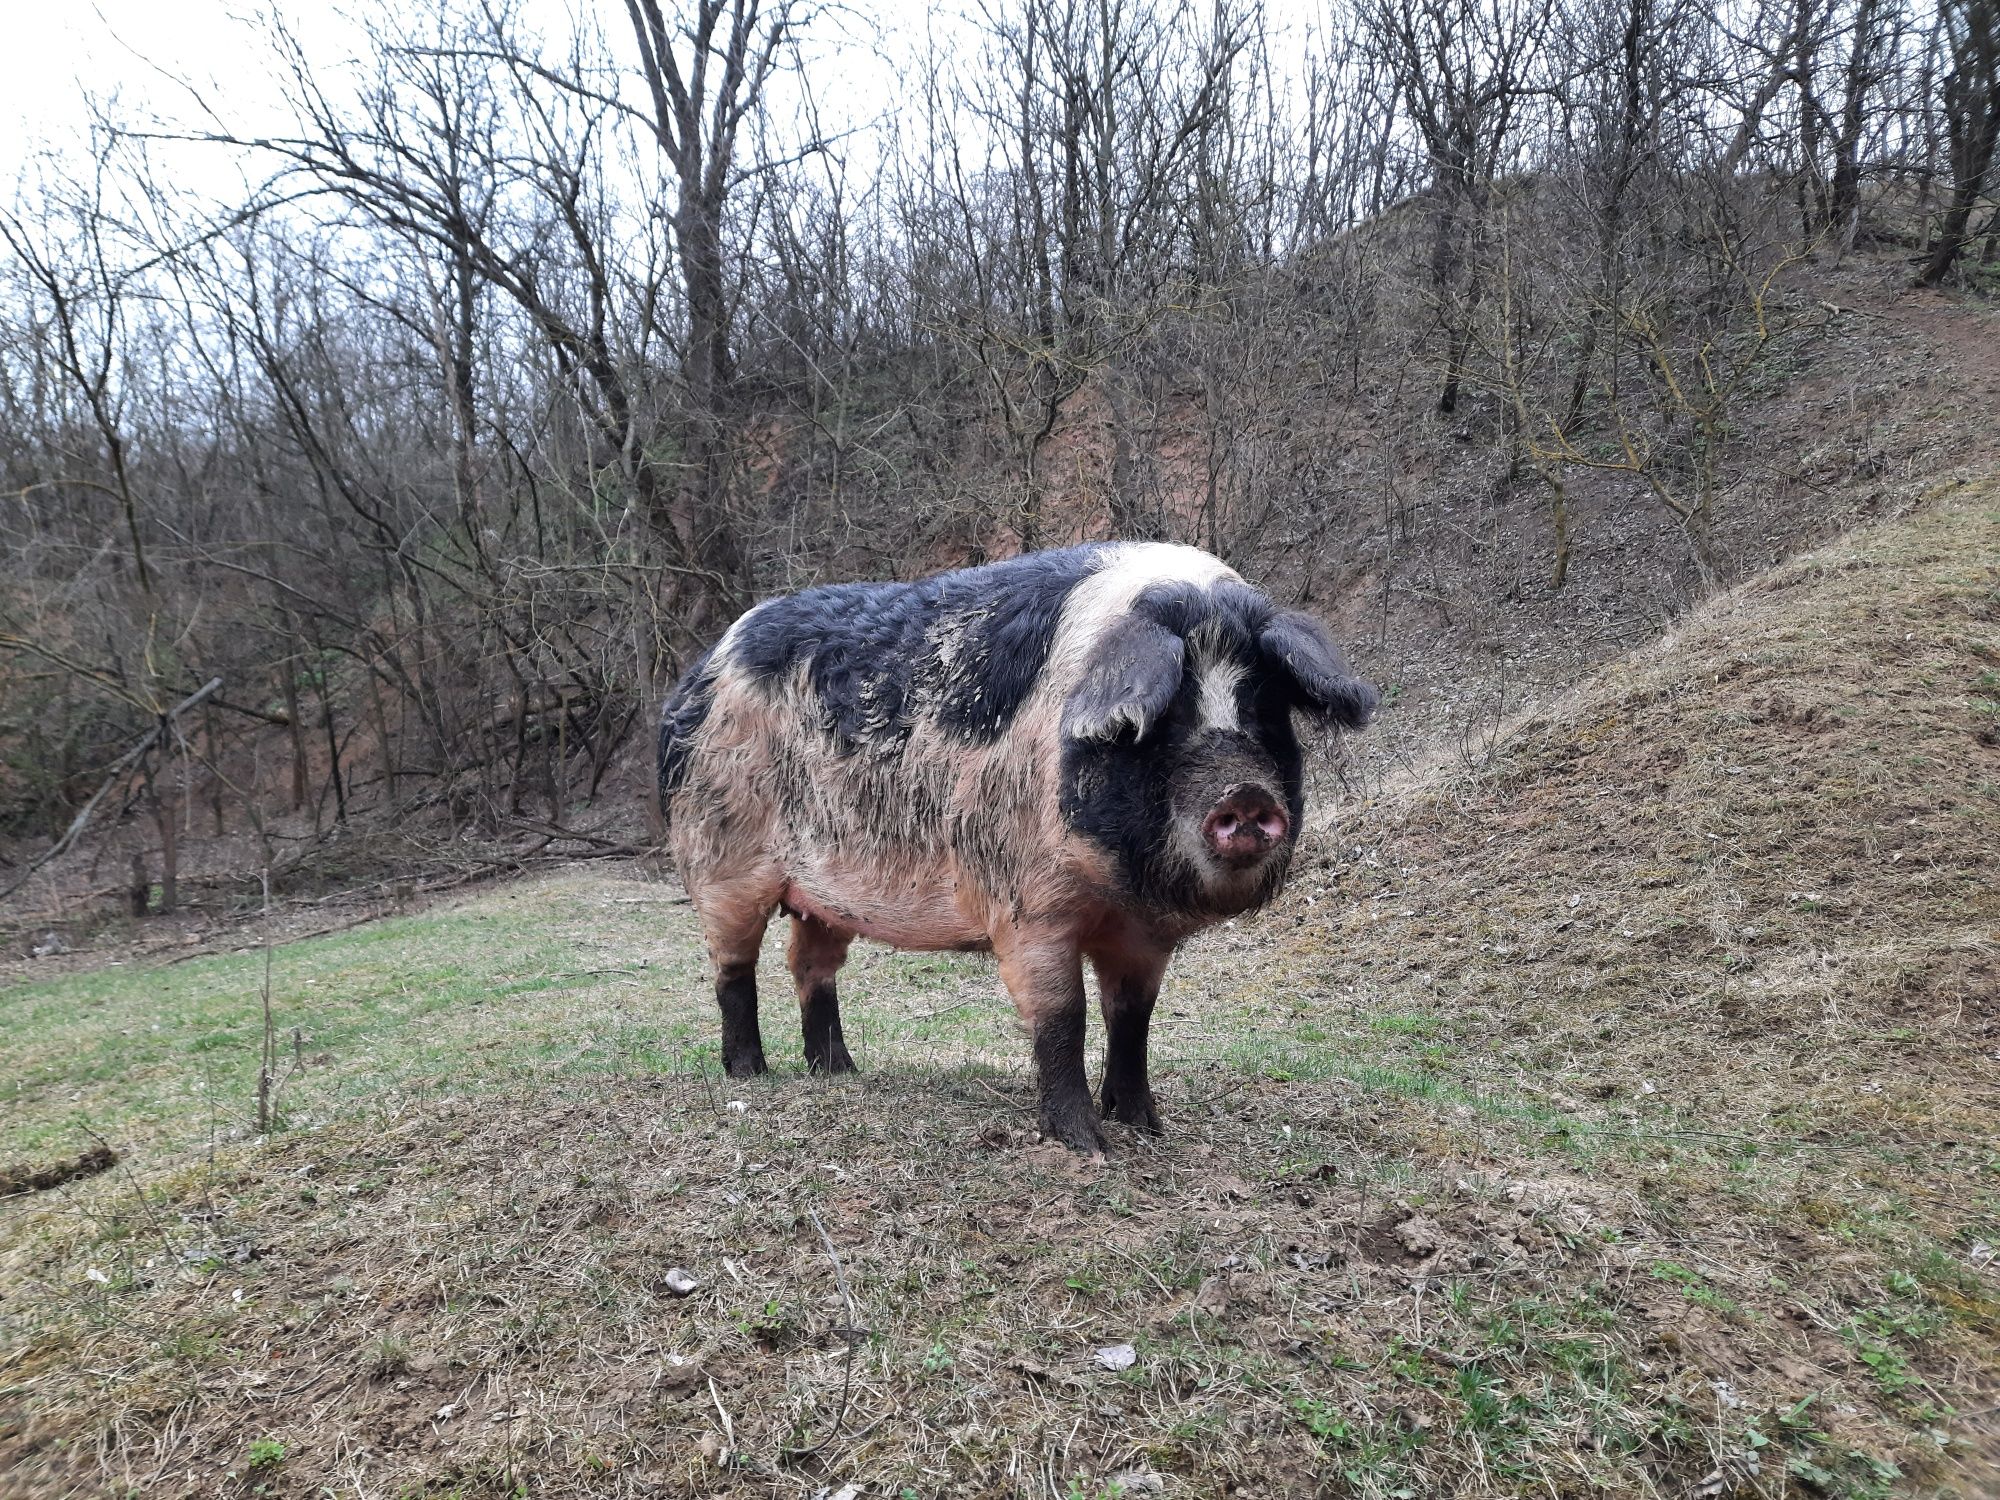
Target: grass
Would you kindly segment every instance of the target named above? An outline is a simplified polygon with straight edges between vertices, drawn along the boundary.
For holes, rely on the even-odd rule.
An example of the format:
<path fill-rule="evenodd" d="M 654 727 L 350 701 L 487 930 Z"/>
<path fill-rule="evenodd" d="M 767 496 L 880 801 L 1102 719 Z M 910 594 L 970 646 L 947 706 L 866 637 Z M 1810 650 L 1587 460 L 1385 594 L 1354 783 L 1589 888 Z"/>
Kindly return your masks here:
<path fill-rule="evenodd" d="M 1026 1052 L 984 960 L 861 950 L 842 979 L 859 1079 L 808 1077 L 774 932 L 764 968 L 769 1078 L 725 1081 L 689 912 L 641 871 L 595 865 L 273 950 L 273 1006 L 307 1058 L 269 1138 L 251 1132 L 262 953 L 98 967 L 5 991 L 0 1162 L 59 1160 L 104 1137 L 124 1158 L 107 1174 L 0 1204 L 0 1470 L 10 1494 L 483 1495 L 1143 1495 L 1981 1495 L 1993 1492 L 2000 1357 L 2000 1103 L 1994 1085 L 1995 756 L 1979 709 L 2000 645 L 1993 501 L 1959 494 L 1740 589 L 1503 744 L 1489 769 L 1347 813 L 1274 911 L 1189 945 L 1155 1034 L 1166 1135 L 1092 1166 L 1034 1139 Z M 1123 1343 L 1137 1358 L 1108 1370 L 1094 1351 Z"/>
<path fill-rule="evenodd" d="M 553 1078 L 669 1070 L 687 1051 L 713 1047 L 703 958 L 690 914 L 666 888 L 619 881 L 613 888 L 561 882 L 276 948 L 272 993 L 283 1041 L 298 1025 L 309 1066 L 284 1097 L 294 1124 L 321 1120 L 385 1093 L 416 1097 L 433 1090 L 486 1095 Z M 119 965 L 8 991 L 8 1073 L 0 1088 L 0 1160 L 30 1158 L 64 1149 L 85 1128 L 132 1143 L 179 1150 L 248 1125 L 261 1044 L 262 955 L 248 952 L 135 971 Z M 986 967 L 957 956 L 878 952 L 857 956 L 853 983 L 896 993 L 898 1005 L 861 1010 L 855 1022 L 919 1051 L 1008 1051 L 1011 1011 L 992 1002 Z M 774 929 L 767 947 L 765 1023 L 779 1071 L 800 1072 L 797 1023 L 782 965 L 782 932 Z"/>

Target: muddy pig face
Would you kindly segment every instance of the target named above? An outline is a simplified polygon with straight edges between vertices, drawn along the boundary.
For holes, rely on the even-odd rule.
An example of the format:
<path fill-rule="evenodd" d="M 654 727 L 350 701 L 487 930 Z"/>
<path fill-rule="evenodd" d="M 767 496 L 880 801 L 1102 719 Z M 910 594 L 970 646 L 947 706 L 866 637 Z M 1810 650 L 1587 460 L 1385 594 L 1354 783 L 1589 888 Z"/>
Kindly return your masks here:
<path fill-rule="evenodd" d="M 1301 613 L 1277 611 L 1255 590 L 1243 589 L 1144 598 L 1101 636 L 1063 713 L 1062 811 L 1069 826 L 1113 854 L 1128 897 L 1156 919 L 1207 921 L 1259 907 L 1275 896 L 1285 877 L 1304 812 L 1302 761 L 1293 721 L 1295 712 L 1355 729 L 1365 723 L 1377 697 L 1371 687 L 1352 678 L 1338 650 L 1318 622 Z"/>

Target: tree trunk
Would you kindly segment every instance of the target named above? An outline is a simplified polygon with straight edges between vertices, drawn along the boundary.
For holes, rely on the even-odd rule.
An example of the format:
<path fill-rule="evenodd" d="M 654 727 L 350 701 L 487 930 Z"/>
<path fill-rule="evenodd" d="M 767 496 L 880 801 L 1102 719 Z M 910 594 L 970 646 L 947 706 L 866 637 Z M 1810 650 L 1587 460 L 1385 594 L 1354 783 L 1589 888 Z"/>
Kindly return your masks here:
<path fill-rule="evenodd" d="M 159 774 L 152 782 L 152 799 L 156 825 L 161 840 L 161 870 L 159 912 L 164 915 L 175 913 L 177 906 L 178 858 L 175 799 L 164 788 L 168 767 L 163 763 Z"/>
<path fill-rule="evenodd" d="M 308 792 L 308 763 L 300 705 L 297 689 L 295 660 L 289 659 L 280 666 L 282 698 L 288 720 L 291 751 L 291 808 L 295 813 L 304 807 Z"/>
<path fill-rule="evenodd" d="M 1851 244 L 1859 228 L 1860 142 L 1866 122 L 1866 99 L 1875 82 L 1873 59 L 1878 38 L 1877 27 L 1882 0 L 1860 0 L 1854 22 L 1854 32 L 1845 71 L 1841 114 L 1833 146 L 1834 164 L 1829 207 L 1830 226 L 1844 235 L 1844 243 Z"/>
<path fill-rule="evenodd" d="M 1970 220 L 1980 198 L 1989 190 L 1996 152 L 2000 147 L 2000 0 L 1959 0 L 1947 9 L 1947 29 L 1952 50 L 1951 69 L 1943 87 L 1954 186 L 1935 247 L 1916 284 L 1934 287 L 1944 279 L 1970 240 Z"/>
<path fill-rule="evenodd" d="M 1935 287 L 1947 276 L 1969 240 L 1968 225 L 1978 197 L 1978 179 L 1960 179 L 1953 191 L 1930 258 L 1917 278 L 1917 286 Z"/>
<path fill-rule="evenodd" d="M 204 704 L 204 736 L 208 747 L 210 807 L 214 837 L 221 838 L 225 832 L 224 783 L 220 770 L 222 751 L 220 731 L 212 706 Z"/>

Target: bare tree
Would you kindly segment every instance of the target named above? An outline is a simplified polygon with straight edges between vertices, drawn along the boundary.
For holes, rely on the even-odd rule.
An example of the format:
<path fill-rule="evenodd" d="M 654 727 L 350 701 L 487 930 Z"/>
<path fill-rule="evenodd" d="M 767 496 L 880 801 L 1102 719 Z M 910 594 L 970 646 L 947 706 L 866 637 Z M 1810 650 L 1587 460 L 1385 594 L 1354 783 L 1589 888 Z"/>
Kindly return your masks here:
<path fill-rule="evenodd" d="M 1430 168 L 1427 209 L 1430 223 L 1429 280 L 1444 348 L 1438 410 L 1448 413 L 1457 408 L 1473 318 L 1487 290 L 1483 264 L 1488 207 L 1495 180 L 1511 162 L 1522 104 L 1540 87 L 1534 70 L 1551 62 L 1543 48 L 1551 10 L 1516 0 L 1376 0 L 1367 12 L 1381 59 L 1396 80 L 1400 107 L 1421 140 Z"/>
<path fill-rule="evenodd" d="M 1972 213 L 1981 201 L 1995 196 L 1996 156 L 2000 154 L 2000 4 L 1993 0 L 1941 0 L 1940 33 L 1947 60 L 1939 100 L 1952 174 L 1952 190 L 1930 255 L 1918 277 L 1919 285 L 1936 286 L 1949 273 L 1971 238 Z"/>
<path fill-rule="evenodd" d="M 1864 167 L 1863 150 L 1871 120 L 1870 103 L 1875 93 L 1891 75 L 1896 55 L 1896 34 L 1903 16 L 1899 0 L 1857 0 L 1848 21 L 1847 55 L 1840 76 L 1840 105 L 1831 146 L 1833 162 L 1828 203 L 1828 227 L 1841 236 L 1843 244 L 1851 246 L 1861 231 L 1861 189 Z"/>
<path fill-rule="evenodd" d="M 727 603 L 736 601 L 741 584 L 737 547 L 722 500 L 728 439 L 726 419 L 731 382 L 729 289 L 725 260 L 725 219 L 750 170 L 740 161 L 739 144 L 745 121 L 761 104 L 784 49 L 793 42 L 802 8 L 792 0 L 780 0 L 767 12 L 758 0 L 695 0 L 690 14 L 671 28 L 656 0 L 626 0 L 650 104 L 652 133 L 672 168 L 676 191 L 675 240 L 687 326 L 679 360 L 686 392 L 685 434 L 678 511 L 674 518 L 685 548 Z"/>

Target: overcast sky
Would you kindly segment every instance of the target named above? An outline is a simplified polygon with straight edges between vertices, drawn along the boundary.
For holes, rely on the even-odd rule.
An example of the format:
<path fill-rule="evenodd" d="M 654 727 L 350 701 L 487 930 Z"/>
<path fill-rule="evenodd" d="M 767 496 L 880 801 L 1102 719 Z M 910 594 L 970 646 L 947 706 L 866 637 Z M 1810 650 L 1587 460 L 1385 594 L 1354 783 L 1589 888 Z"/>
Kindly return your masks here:
<path fill-rule="evenodd" d="M 148 100 L 166 93 L 158 69 L 210 82 L 225 78 L 248 88 L 260 70 L 246 67 L 255 48 L 251 10 L 219 0 L 97 0 L 96 5 L 14 0 L 8 7 L 4 107 L 10 147 L 16 150 L 36 135 L 73 129 L 83 120 L 83 91 L 116 92 Z"/>
<path fill-rule="evenodd" d="M 264 37 L 264 14 L 275 8 L 314 60 L 334 70 L 360 52 L 355 16 L 427 13 L 422 0 L 351 0 L 346 5 L 294 4 L 269 7 L 233 0 L 6 0 L 7 61 L 0 65 L 0 197 L 11 197 L 20 173 L 48 146 L 69 155 L 87 130 L 89 96 L 117 99 L 127 120 L 155 115 L 192 126 L 202 123 L 200 103 L 178 80 L 187 80 L 239 133 L 254 134 L 280 125 L 278 86 Z M 843 11 L 824 12 L 812 35 L 812 73 L 825 127 L 871 118 L 894 106 L 903 67 L 931 29 L 949 36 L 971 3 L 934 8 L 904 0 L 856 0 Z M 1265 0 L 1274 58 L 1281 70 L 1305 48 L 1308 29 L 1328 0 Z M 211 149 L 173 158 L 180 185 L 234 200 L 243 168 Z M 520 0 L 525 21 L 551 40 L 568 35 L 578 6 L 590 8 L 590 0 Z M 620 40 L 626 23 L 620 0 L 597 0 L 600 21 Z"/>
<path fill-rule="evenodd" d="M 187 79 L 242 119 L 268 122 L 277 94 L 252 6 L 221 0 L 96 0 L 95 5 L 53 0 L 11 0 L 7 7 L 8 44 L 0 102 L 0 171 L 10 185 L 21 166 L 45 145 L 61 150 L 81 138 L 88 123 L 87 97 L 117 98 L 128 114 L 156 113 L 192 122 L 199 114 L 188 92 L 172 80 Z M 316 56 L 352 55 L 347 26 L 328 7 L 286 7 L 287 19 L 301 31 Z"/>

